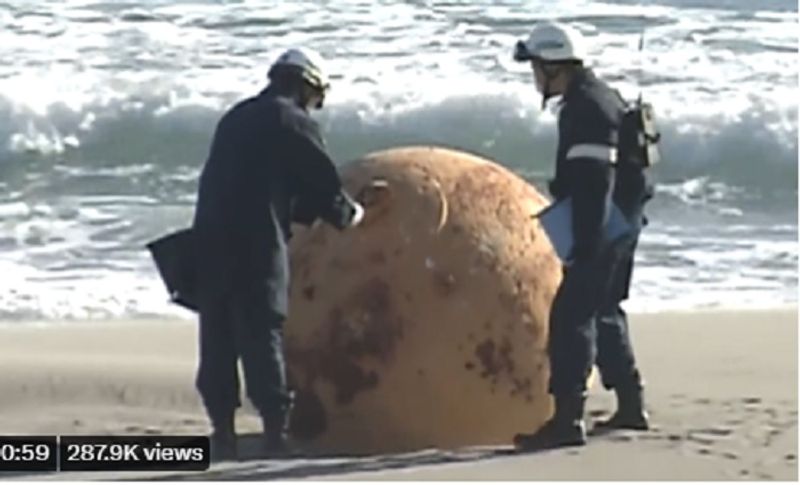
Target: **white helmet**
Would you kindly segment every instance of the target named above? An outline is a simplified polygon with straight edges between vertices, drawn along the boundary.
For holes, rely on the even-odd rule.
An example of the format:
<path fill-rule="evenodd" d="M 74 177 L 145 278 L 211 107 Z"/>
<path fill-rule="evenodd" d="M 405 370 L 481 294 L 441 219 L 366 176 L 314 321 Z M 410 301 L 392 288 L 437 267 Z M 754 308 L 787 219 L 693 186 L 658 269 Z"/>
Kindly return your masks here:
<path fill-rule="evenodd" d="M 515 60 L 521 62 L 533 60 L 539 60 L 553 62 L 563 62 L 574 61 L 584 63 L 586 56 L 585 44 L 584 39 L 580 32 L 569 26 L 554 22 L 544 22 L 535 26 L 527 40 L 517 42 L 513 56 Z"/>
<path fill-rule="evenodd" d="M 298 70 L 302 76 L 310 85 L 325 92 L 330 86 L 329 78 L 325 68 L 325 62 L 321 55 L 317 52 L 311 49 L 300 47 L 289 49 L 279 56 L 270 69 L 268 76 L 271 80 L 276 70 L 286 67 L 294 68 Z"/>

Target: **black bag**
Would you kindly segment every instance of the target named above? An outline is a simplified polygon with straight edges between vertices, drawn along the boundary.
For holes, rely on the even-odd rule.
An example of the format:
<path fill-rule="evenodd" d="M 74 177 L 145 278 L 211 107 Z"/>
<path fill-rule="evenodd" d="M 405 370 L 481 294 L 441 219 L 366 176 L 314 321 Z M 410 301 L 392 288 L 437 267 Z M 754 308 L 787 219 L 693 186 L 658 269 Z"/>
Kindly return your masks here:
<path fill-rule="evenodd" d="M 640 169 L 646 169 L 656 164 L 660 159 L 658 144 L 661 137 L 656 126 L 654 112 L 652 105 L 639 99 L 634 103 L 628 104 L 621 121 L 619 132 L 619 163 L 628 164 Z"/>
<path fill-rule="evenodd" d="M 642 102 L 641 97 L 632 103 L 626 102 L 619 92 L 616 94 L 625 106 L 619 127 L 618 150 L 618 160 L 616 166 L 616 181 L 615 200 L 624 212 L 637 212 L 644 204 L 654 196 L 655 190 L 647 171 L 661 159 L 658 146 L 661 136 L 657 129 L 652 104 Z"/>
<path fill-rule="evenodd" d="M 198 311 L 197 279 L 195 255 L 195 247 L 192 229 L 184 229 L 148 243 L 146 247 L 150 251 L 160 275 L 168 291 L 171 301 L 190 310 Z"/>

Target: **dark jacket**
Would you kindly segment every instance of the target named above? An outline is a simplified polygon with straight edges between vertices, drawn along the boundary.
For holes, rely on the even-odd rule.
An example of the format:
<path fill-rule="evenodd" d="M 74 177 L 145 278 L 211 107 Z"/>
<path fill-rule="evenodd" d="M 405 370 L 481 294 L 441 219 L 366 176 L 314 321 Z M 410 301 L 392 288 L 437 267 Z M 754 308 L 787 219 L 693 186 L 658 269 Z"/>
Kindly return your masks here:
<path fill-rule="evenodd" d="M 343 189 L 336 168 L 327 153 L 317 124 L 307 113 L 290 100 L 277 96 L 268 88 L 257 96 L 241 101 L 225 114 L 217 125 L 209 156 L 201 175 L 193 229 L 197 251 L 200 295 L 217 295 L 232 291 L 262 291 L 271 308 L 284 316 L 288 309 L 289 268 L 287 243 L 291 236 L 291 222 L 309 224 L 319 217 L 340 229 L 350 224 L 354 212 L 352 201 Z"/>
<path fill-rule="evenodd" d="M 608 218 L 615 185 L 615 166 L 617 153 L 618 129 L 625 106 L 617 93 L 596 77 L 590 69 L 583 69 L 576 72 L 563 97 L 558 123 L 559 135 L 555 178 L 550 184 L 550 191 L 556 199 L 571 197 L 573 205 L 573 227 L 576 257 L 584 257 L 596 254 L 602 242 L 602 230 Z"/>

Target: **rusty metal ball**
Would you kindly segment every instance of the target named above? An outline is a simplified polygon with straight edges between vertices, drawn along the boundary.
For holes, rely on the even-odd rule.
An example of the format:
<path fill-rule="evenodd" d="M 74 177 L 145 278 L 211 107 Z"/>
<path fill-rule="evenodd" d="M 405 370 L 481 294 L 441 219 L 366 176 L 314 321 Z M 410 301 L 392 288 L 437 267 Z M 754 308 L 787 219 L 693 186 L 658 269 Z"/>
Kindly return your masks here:
<path fill-rule="evenodd" d="M 549 370 L 546 351 L 548 312 L 561 276 L 560 264 L 534 216 L 548 201 L 521 178 L 496 163 L 463 152 L 433 147 L 406 147 L 373 153 L 344 167 L 343 178 L 348 189 L 364 201 L 368 213 L 361 227 L 341 232 L 322 224 L 297 231 L 291 243 L 291 305 L 285 343 L 290 383 L 297 393 L 291 425 L 292 435 L 310 449 L 332 452 L 383 452 L 510 443 L 514 433 L 536 429 L 552 414 L 552 403 L 546 389 Z"/>

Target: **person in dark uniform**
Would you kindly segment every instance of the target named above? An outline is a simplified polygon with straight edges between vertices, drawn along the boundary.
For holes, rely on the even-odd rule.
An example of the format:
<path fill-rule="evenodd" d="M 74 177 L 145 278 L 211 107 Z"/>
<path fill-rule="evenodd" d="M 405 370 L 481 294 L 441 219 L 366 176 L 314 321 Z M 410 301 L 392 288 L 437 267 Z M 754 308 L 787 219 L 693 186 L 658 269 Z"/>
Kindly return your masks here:
<path fill-rule="evenodd" d="M 549 390 L 555 401 L 555 414 L 538 432 L 518 435 L 513 439 L 518 449 L 529 450 L 586 444 L 584 413 L 587 380 L 594 364 L 598 364 L 604 386 L 615 391 L 618 397 L 618 408 L 612 418 L 596 426 L 610 428 L 648 429 L 648 422 L 643 403 L 642 382 L 632 349 L 626 317 L 619 304 L 627 295 L 635 248 L 641 223 L 646 189 L 641 168 L 629 172 L 618 160 L 618 132 L 625 105 L 621 97 L 584 65 L 583 39 L 577 31 L 560 23 L 544 22 L 535 27 L 527 40 L 517 43 L 515 54 L 517 62 L 531 62 L 537 87 L 546 101 L 553 96 L 563 96 L 558 123 L 559 135 L 555 178 L 548 185 L 554 199 L 572 198 L 574 248 L 552 306 L 550 316 L 549 352 L 551 371 Z M 635 229 L 626 239 L 610 245 L 604 243 L 603 233 L 613 202 L 618 206 Z"/>
<path fill-rule="evenodd" d="M 287 387 L 283 353 L 283 326 L 288 310 L 289 269 L 287 244 L 293 221 L 309 225 L 319 218 L 340 229 L 357 225 L 364 215 L 364 209 L 345 192 L 333 162 L 327 153 L 317 124 L 309 115 L 309 110 L 321 108 L 329 85 L 319 53 L 298 47 L 284 52 L 268 71 L 269 85 L 258 95 L 239 102 L 223 116 L 217 125 L 209 155 L 201 175 L 193 229 L 198 261 L 198 283 L 200 326 L 199 363 L 196 384 L 212 425 L 212 453 L 217 460 L 236 458 L 235 410 L 241 404 L 237 363 L 241 359 L 248 396 L 262 417 L 267 452 L 278 453 L 286 451 L 288 420 L 293 398 Z"/>

